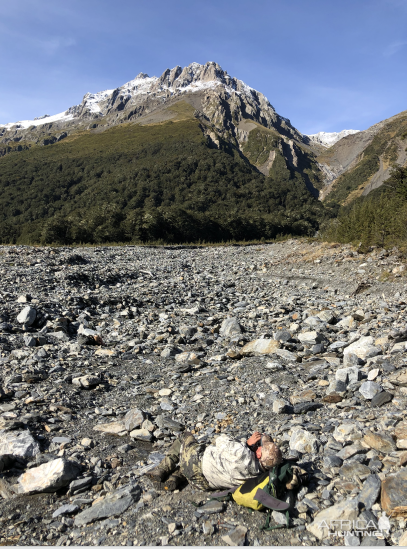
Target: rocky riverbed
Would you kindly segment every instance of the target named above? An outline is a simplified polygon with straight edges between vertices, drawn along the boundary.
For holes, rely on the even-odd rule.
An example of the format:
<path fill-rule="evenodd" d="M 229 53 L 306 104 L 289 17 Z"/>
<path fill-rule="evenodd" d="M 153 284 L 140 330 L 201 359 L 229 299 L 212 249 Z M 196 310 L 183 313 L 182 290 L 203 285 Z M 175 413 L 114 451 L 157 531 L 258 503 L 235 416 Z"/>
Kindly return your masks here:
<path fill-rule="evenodd" d="M 373 249 L 363 254 L 349 247 L 293 240 L 282 243 L 242 247 L 171 248 L 145 247 L 49 248 L 18 246 L 0 247 L 0 544 L 11 545 L 406 545 L 407 489 L 407 325 L 406 321 L 407 295 L 403 259 L 398 250 Z M 245 441 L 254 430 L 270 433 L 280 445 L 285 457 L 308 471 L 311 482 L 296 495 L 290 514 L 290 528 L 266 532 L 261 530 L 265 517 L 231 503 L 207 502 L 211 495 L 185 487 L 173 493 L 160 492 L 145 475 L 184 428 L 192 431 L 201 442 L 209 443 L 222 431 Z M 274 512 L 273 523 L 282 522 L 281 514 Z M 350 526 L 353 536 L 339 537 Z"/>

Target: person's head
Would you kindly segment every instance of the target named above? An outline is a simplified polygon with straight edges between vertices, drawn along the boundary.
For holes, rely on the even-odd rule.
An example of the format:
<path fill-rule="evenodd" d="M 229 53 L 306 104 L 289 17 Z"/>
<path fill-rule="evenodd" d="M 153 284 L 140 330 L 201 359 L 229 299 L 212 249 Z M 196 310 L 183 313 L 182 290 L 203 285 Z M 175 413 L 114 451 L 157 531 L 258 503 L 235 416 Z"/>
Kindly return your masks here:
<path fill-rule="evenodd" d="M 280 448 L 274 443 L 270 441 L 264 441 L 260 449 L 261 450 L 259 458 L 259 462 L 263 469 L 269 470 L 270 469 L 281 464 L 283 460 L 283 457 Z"/>

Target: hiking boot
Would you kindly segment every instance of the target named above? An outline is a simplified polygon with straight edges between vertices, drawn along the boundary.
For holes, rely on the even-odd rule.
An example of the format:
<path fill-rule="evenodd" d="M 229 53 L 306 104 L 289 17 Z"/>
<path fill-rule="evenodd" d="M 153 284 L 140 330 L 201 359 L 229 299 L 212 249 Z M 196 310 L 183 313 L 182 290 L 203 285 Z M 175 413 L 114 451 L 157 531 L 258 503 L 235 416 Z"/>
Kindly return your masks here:
<path fill-rule="evenodd" d="M 293 476 L 290 482 L 286 484 L 286 488 L 289 490 L 297 489 L 300 485 L 299 477 L 297 475 L 295 471 L 293 474 Z"/>
<path fill-rule="evenodd" d="M 154 468 L 147 473 L 147 477 L 156 482 L 159 483 L 163 482 L 166 479 L 176 470 L 177 465 L 168 455 Z"/>
<path fill-rule="evenodd" d="M 169 491 L 173 491 L 177 489 L 186 479 L 185 478 L 180 471 L 179 469 L 172 474 L 170 476 L 166 481 L 162 483 L 165 490 Z"/>
<path fill-rule="evenodd" d="M 307 472 L 303 469 L 298 467 L 294 467 L 293 470 L 293 475 L 292 480 L 288 483 L 286 484 L 286 488 L 290 490 L 295 489 L 299 489 L 303 486 L 308 484 L 309 478 L 309 476 Z"/>

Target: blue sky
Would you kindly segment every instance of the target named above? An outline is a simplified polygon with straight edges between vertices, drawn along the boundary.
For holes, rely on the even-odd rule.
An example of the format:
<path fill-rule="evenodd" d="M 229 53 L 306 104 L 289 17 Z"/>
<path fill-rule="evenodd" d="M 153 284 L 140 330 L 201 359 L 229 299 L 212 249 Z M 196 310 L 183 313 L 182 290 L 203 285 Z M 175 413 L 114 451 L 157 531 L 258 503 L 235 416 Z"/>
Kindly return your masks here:
<path fill-rule="evenodd" d="M 13 0 L 0 3 L 0 124 L 61 112 L 81 101 L 84 94 L 120 86 L 140 72 L 158 76 L 168 67 L 215 61 L 230 73 L 265 94 L 278 113 L 288 118 L 303 133 L 349 129 L 364 129 L 407 108 L 407 0 L 201 0 L 120 0 Z"/>

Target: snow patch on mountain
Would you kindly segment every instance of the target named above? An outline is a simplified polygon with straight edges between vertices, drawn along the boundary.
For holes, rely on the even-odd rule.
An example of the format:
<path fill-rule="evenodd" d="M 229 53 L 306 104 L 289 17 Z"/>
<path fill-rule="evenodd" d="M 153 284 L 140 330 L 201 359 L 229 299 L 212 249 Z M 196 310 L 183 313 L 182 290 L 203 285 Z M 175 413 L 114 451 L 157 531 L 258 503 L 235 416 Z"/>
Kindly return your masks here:
<path fill-rule="evenodd" d="M 149 95 L 157 97 L 162 93 L 173 96 L 204 91 L 223 89 L 230 96 L 234 94 L 247 96 L 256 103 L 260 101 L 275 112 L 273 108 L 264 96 L 240 80 L 232 77 L 215 62 L 209 62 L 204 65 L 195 62 L 184 68 L 177 66 L 172 69 L 168 69 L 159 77 L 151 77 L 144 73 L 140 73 L 134 78 L 117 89 L 85 94 L 81 104 L 71 107 L 62 113 L 51 116 L 5 124 L 0 124 L 0 128 L 11 129 L 14 125 L 15 129 L 26 129 L 32 126 L 37 126 L 54 122 L 63 122 L 71 120 L 87 112 L 96 117 L 103 116 L 107 113 L 108 104 L 113 102 L 118 95 L 123 102 L 131 100 L 136 102 L 144 96 Z"/>
<path fill-rule="evenodd" d="M 340 132 L 320 132 L 316 134 L 307 135 L 313 142 L 317 143 L 326 147 L 330 147 L 342 138 L 352 134 L 359 133 L 360 130 L 355 130 L 349 129 L 351 130 L 343 130 Z"/>
<path fill-rule="evenodd" d="M 33 120 L 26 120 L 4 124 L 0 124 L 0 128 L 11 129 L 14 125 L 16 129 L 26 129 L 32 126 L 37 126 L 45 124 L 52 123 L 58 121 L 69 121 L 74 117 L 70 114 L 67 114 L 67 111 L 50 116 L 43 117 L 39 117 Z"/>
<path fill-rule="evenodd" d="M 88 107 L 91 112 L 99 113 L 101 110 L 99 104 L 101 102 L 108 99 L 110 97 L 114 90 L 105 90 L 105 91 L 92 94 L 93 93 L 87 93 L 83 99 L 83 103 Z"/>
<path fill-rule="evenodd" d="M 147 94 L 150 90 L 151 86 L 157 82 L 158 78 L 154 76 L 150 77 L 144 73 L 139 73 L 134 79 L 126 83 L 117 89 L 123 94 L 127 94 L 131 96 L 142 94 Z"/>

